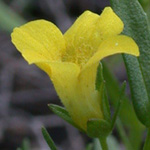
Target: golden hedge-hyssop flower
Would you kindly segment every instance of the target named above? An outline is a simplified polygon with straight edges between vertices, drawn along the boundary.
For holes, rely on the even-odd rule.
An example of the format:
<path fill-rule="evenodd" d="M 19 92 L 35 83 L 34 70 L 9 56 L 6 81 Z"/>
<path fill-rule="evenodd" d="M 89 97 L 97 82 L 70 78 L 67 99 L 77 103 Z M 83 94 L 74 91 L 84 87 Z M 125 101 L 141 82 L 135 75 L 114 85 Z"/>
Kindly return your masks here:
<path fill-rule="evenodd" d="M 100 107 L 101 100 L 99 93 L 95 88 L 95 83 L 98 65 L 100 60 L 107 56 L 112 55 L 118 53 L 124 53 L 131 54 L 137 56 L 139 55 L 138 47 L 134 41 L 131 38 L 124 35 L 119 35 L 123 29 L 123 23 L 117 15 L 113 11 L 110 7 L 106 7 L 100 16 L 96 14 L 89 11 L 85 11 L 75 22 L 68 30 L 63 36 L 60 31 L 54 24 L 45 20 L 39 20 L 30 22 L 18 28 L 15 28 L 12 34 L 12 41 L 16 47 L 22 54 L 25 59 L 31 64 L 34 63 L 43 70 L 49 75 L 60 98 L 75 123 L 83 129 L 86 130 L 86 126 L 87 122 L 90 118 L 96 118 L 103 119 L 103 113 Z"/>

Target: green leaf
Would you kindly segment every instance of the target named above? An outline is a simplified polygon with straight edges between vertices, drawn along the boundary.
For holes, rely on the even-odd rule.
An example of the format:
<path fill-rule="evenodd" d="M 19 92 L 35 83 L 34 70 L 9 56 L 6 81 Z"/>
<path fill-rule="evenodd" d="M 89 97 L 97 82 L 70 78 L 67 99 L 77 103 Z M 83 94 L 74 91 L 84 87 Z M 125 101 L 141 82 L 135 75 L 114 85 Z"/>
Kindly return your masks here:
<path fill-rule="evenodd" d="M 17 150 L 30 150 L 31 148 L 30 147 L 30 143 L 29 139 L 25 138 L 22 143 L 22 144 L 21 148 L 17 148 Z"/>
<path fill-rule="evenodd" d="M 95 85 L 97 91 L 98 89 L 98 92 L 101 88 L 101 84 L 102 85 L 104 81 L 103 72 L 103 68 L 101 63 L 99 63 L 99 65 L 97 69 L 97 73 Z"/>
<path fill-rule="evenodd" d="M 93 150 L 102 150 L 100 143 L 98 139 L 94 139 L 93 144 Z"/>
<path fill-rule="evenodd" d="M 101 97 L 101 108 L 104 115 L 104 119 L 108 121 L 109 122 L 111 122 L 111 115 L 110 110 L 109 103 L 106 91 L 105 84 L 106 83 L 103 83 L 100 91 Z"/>
<path fill-rule="evenodd" d="M 134 150 L 132 149 L 137 150 L 135 149 L 139 150 L 139 147 L 142 145 L 138 144 L 136 144 L 136 146 L 133 144 L 136 143 L 139 141 L 139 143 L 142 141 L 140 140 L 139 140 L 135 139 L 137 138 L 133 139 L 135 142 L 131 143 L 131 139 L 129 138 L 128 137 L 125 130 L 124 129 L 121 121 L 119 120 L 121 119 L 117 119 L 116 124 L 118 132 L 119 130 L 119 135 L 121 138 L 123 142 L 124 143 L 127 150 Z M 134 132 L 132 133 L 136 135 L 136 132 Z M 133 131 L 135 131 L 134 129 Z M 134 140 L 136 140 L 138 141 L 136 141 Z"/>
<path fill-rule="evenodd" d="M 91 143 L 86 146 L 86 150 L 93 150 L 93 144 Z"/>
<path fill-rule="evenodd" d="M 149 127 L 150 125 L 150 73 L 150 32 L 148 24 L 148 21 L 145 13 L 137 0 L 111 0 L 112 6 L 114 10 L 123 21 L 125 25 L 125 28 L 123 34 L 125 34 L 131 37 L 135 40 L 138 45 L 140 49 L 140 57 L 138 58 L 128 55 L 123 55 L 128 74 L 131 91 L 134 109 L 138 118 L 145 126 Z"/>
<path fill-rule="evenodd" d="M 60 117 L 64 119 L 66 121 L 71 124 L 75 124 L 74 123 L 71 118 L 69 114 L 66 109 L 60 106 L 53 104 L 49 104 L 48 106 L 51 111 L 52 111 Z"/>
<path fill-rule="evenodd" d="M 116 139 L 115 138 L 115 137 L 110 135 L 107 140 L 108 142 L 108 146 L 109 150 L 120 150 L 120 146 Z"/>
<path fill-rule="evenodd" d="M 87 132 L 88 136 L 93 138 L 94 137 L 107 137 L 111 131 L 111 124 L 105 120 L 99 119 L 90 119 L 87 123 Z"/>
<path fill-rule="evenodd" d="M 111 150 L 120 150 L 120 148 L 119 144 L 115 138 L 115 137 L 110 135 L 109 137 L 108 135 L 107 141 L 108 145 L 108 149 Z M 91 150 L 102 150 L 100 143 L 98 139 L 94 139 L 93 145 L 93 149 Z"/>
<path fill-rule="evenodd" d="M 141 139 L 143 134 L 143 130 L 145 129 L 143 125 L 139 122 L 135 113 L 133 107 L 130 102 L 130 101 L 126 95 L 124 95 L 123 98 L 121 107 L 119 113 L 119 117 L 123 125 L 125 125 L 126 129 L 129 131 L 128 136 L 129 136 L 128 138 L 134 148 L 134 150 L 138 150 L 141 143 Z M 120 91 L 120 87 L 118 82 L 114 75 L 111 73 L 106 64 L 106 63 L 103 62 L 103 69 L 104 77 L 106 81 L 106 85 L 108 93 L 111 103 L 115 110 L 116 109 L 117 109 L 118 100 L 120 95 L 119 96 Z M 118 128 L 117 129 L 118 131 Z M 120 132 L 119 133 L 120 135 Z"/>
<path fill-rule="evenodd" d="M 49 104 L 48 106 L 51 111 L 52 111 L 57 115 L 67 122 L 80 130 L 80 131 L 84 132 L 86 132 L 82 130 L 84 129 L 82 129 L 77 125 L 75 124 L 69 114 L 66 109 L 60 106 L 53 104 Z"/>
<path fill-rule="evenodd" d="M 145 7 L 145 6 L 149 4 L 150 1 L 148 0 L 139 0 L 140 4 Z"/>
<path fill-rule="evenodd" d="M 149 127 L 147 137 L 145 142 L 143 150 L 150 150 L 150 129 Z"/>
<path fill-rule="evenodd" d="M 8 32 L 12 32 L 13 28 L 21 25 L 25 23 L 26 21 L 22 18 L 16 13 L 12 10 L 4 3 L 1 1 L 0 2 L 0 20 L 1 18 L 0 24 L 0 28 L 1 28 L 6 31 Z"/>
<path fill-rule="evenodd" d="M 44 138 L 48 145 L 51 150 L 57 150 L 57 149 L 52 139 L 47 131 L 43 126 L 42 128 L 42 133 Z"/>
<path fill-rule="evenodd" d="M 30 150 L 31 148 L 30 147 L 30 143 L 29 139 L 25 138 L 23 141 L 22 148 L 22 150 Z"/>
<path fill-rule="evenodd" d="M 139 121 L 138 120 L 136 116 L 132 106 L 130 102 L 130 101 L 126 95 L 124 95 L 123 98 L 121 107 L 120 111 L 119 116 L 122 122 L 127 126 L 139 129 L 139 130 L 141 129 L 142 130 L 143 128 Z M 110 71 L 107 66 L 106 63 L 103 63 L 103 67 L 104 77 L 106 81 L 106 86 L 111 103 L 113 105 L 114 109 L 117 109 L 118 101 L 118 100 L 120 96 L 120 88 L 119 83 L 115 77 Z M 127 108 L 129 109 L 126 109 Z"/>
<path fill-rule="evenodd" d="M 106 91 L 104 78 L 103 75 L 103 68 L 101 63 L 99 63 L 99 65 L 97 69 L 97 74 L 96 81 L 95 86 L 96 84 L 96 90 L 98 90 L 100 94 L 100 102 L 102 111 L 104 115 L 104 119 L 108 121 L 109 122 L 111 122 L 111 117 L 109 103 Z"/>
<path fill-rule="evenodd" d="M 120 98 L 119 96 L 118 104 L 116 110 L 112 119 L 112 123 L 111 126 L 113 130 L 113 128 L 115 123 L 120 109 L 121 104 L 123 99 L 126 86 L 126 82 L 125 81 L 122 85 L 120 92 Z"/>

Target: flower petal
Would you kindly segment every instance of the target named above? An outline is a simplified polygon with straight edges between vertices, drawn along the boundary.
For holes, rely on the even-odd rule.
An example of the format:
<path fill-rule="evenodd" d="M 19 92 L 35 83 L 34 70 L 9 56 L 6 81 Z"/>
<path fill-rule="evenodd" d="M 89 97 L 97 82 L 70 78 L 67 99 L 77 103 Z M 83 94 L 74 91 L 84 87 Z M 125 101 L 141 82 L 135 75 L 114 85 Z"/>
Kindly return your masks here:
<path fill-rule="evenodd" d="M 102 59 L 108 56 L 119 53 L 123 53 L 130 54 L 135 56 L 139 56 L 139 49 L 137 45 L 132 38 L 129 37 L 124 35 L 116 35 L 118 36 L 113 36 L 108 38 L 101 43 L 98 49 L 98 50 L 91 58 L 84 67 L 86 68 L 86 67 L 96 63 L 100 61 Z"/>
<path fill-rule="evenodd" d="M 64 58 L 65 61 L 70 61 L 81 65 L 81 66 L 85 64 L 92 55 L 96 52 L 98 47 L 100 44 L 105 38 L 110 36 L 119 34 L 123 29 L 123 23 L 120 19 L 113 11 L 110 7 L 106 7 L 100 16 L 96 14 L 89 11 L 85 11 L 76 21 L 72 26 L 65 34 L 64 36 L 67 44 L 67 49 L 66 53 L 63 58 Z"/>
<path fill-rule="evenodd" d="M 102 31 L 101 32 L 102 35 L 107 37 L 108 36 L 116 35 L 121 33 L 123 30 L 124 25 L 122 21 L 115 13 L 111 8 L 112 7 L 106 7 L 100 16 L 100 18 L 97 24 L 98 26 L 97 28 Z"/>
<path fill-rule="evenodd" d="M 59 96 L 65 106 L 70 109 L 69 106 L 73 101 L 71 102 L 72 99 L 75 99 L 77 93 L 76 92 L 76 86 L 78 78 L 78 77 L 80 70 L 79 66 L 73 63 L 63 62 L 37 62 L 36 65 L 37 65 L 49 75 Z"/>
<path fill-rule="evenodd" d="M 58 28 L 53 24 L 52 23 L 45 20 L 39 20 L 35 21 L 32 21 L 18 28 L 15 28 L 12 34 L 11 35 L 13 44 L 15 45 L 17 49 L 21 52 L 24 57 L 29 63 L 33 63 L 38 61 L 59 61 L 61 58 L 62 54 L 65 50 L 65 42 L 62 34 Z"/>
<path fill-rule="evenodd" d="M 95 89 L 95 82 L 96 76 L 97 66 L 92 67 L 94 68 L 89 68 L 87 69 L 78 76 L 80 71 L 79 66 L 69 63 L 57 63 L 53 64 L 50 64 L 52 70 L 51 75 L 51 80 L 53 81 L 55 88 L 63 103 L 66 108 L 70 114 L 75 123 L 79 125 L 82 129 L 86 130 L 86 125 L 88 120 L 92 118 L 102 118 L 102 113 L 100 107 L 100 98 L 99 94 Z"/>
<path fill-rule="evenodd" d="M 92 118 L 102 119 L 103 117 L 103 113 L 101 107 L 101 96 L 99 92 L 100 91 L 97 91 L 95 86 L 97 71 L 98 64 L 95 64 L 90 67 L 88 67 L 81 72 L 80 73 L 78 79 L 78 83 L 79 85 L 77 89 L 78 89 L 78 94 L 80 98 L 80 106 L 81 108 L 79 116 L 81 113 L 84 117 L 79 121 L 82 123 L 81 126 L 86 129 L 87 127 L 87 121 Z"/>
<path fill-rule="evenodd" d="M 44 68 L 40 61 L 39 65 L 37 62 L 37 65 L 41 67 L 42 65 L 42 69 L 48 73 L 61 100 L 64 105 L 75 123 L 79 126 L 84 130 L 86 130 L 86 125 L 88 120 L 92 118 L 102 118 L 103 116 L 100 107 L 100 97 L 99 93 L 95 89 L 95 81 L 96 77 L 97 65 L 93 66 L 91 67 L 93 68 L 88 68 L 82 72 L 79 77 L 80 69 L 80 67 L 75 64 L 71 63 L 63 62 L 64 63 L 56 62 L 47 62 L 47 66 Z M 46 65 L 45 61 L 44 63 L 44 67 Z"/>

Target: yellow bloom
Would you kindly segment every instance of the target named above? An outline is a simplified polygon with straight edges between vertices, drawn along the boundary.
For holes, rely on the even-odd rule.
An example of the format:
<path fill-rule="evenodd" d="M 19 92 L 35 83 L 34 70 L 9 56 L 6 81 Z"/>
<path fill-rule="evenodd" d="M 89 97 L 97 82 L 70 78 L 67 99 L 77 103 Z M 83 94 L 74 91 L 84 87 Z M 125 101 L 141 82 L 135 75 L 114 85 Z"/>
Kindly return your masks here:
<path fill-rule="evenodd" d="M 90 118 L 96 118 L 103 119 L 103 113 L 100 107 L 101 101 L 100 97 L 99 92 L 95 90 L 95 83 L 98 65 L 100 60 L 107 56 L 112 55 L 118 53 L 124 53 L 131 54 L 137 56 L 139 55 L 138 47 L 134 41 L 131 38 L 124 35 L 119 35 L 123 29 L 123 23 L 117 15 L 113 11 L 110 7 L 106 7 L 100 16 L 96 14 L 89 11 L 85 11 L 75 22 L 63 36 L 60 31 L 55 25 L 50 22 L 43 20 L 39 20 L 30 22 L 18 28 L 15 28 L 12 34 L 12 41 L 16 47 L 22 54 L 25 59 L 31 64 L 34 63 L 43 70 L 49 75 L 60 98 L 68 111 L 74 122 L 83 129 L 86 130 L 86 126 L 87 122 Z"/>

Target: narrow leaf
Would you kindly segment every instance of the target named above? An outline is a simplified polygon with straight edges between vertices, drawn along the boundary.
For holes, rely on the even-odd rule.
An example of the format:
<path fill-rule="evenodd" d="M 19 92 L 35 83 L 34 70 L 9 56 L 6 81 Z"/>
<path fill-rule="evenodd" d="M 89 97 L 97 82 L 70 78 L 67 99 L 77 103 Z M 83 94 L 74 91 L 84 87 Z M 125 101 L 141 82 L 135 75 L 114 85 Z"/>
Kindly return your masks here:
<path fill-rule="evenodd" d="M 102 100 L 101 104 L 102 103 L 101 107 L 102 106 L 101 108 L 104 115 L 104 119 L 108 121 L 109 122 L 111 122 L 111 116 L 109 103 L 106 91 L 105 83 L 104 82 L 101 93 L 102 97 L 101 100 Z"/>
<path fill-rule="evenodd" d="M 84 130 L 79 127 L 77 127 L 79 126 L 75 124 L 69 114 L 66 109 L 60 106 L 53 104 L 49 104 L 48 106 L 51 111 L 52 111 L 57 115 L 63 119 L 67 122 L 80 130 L 80 131 L 84 132 L 86 131 L 82 131 Z"/>
<path fill-rule="evenodd" d="M 125 94 L 123 97 L 122 103 L 123 103 L 120 110 L 119 116 L 122 122 L 127 126 L 129 126 L 129 128 L 133 127 L 135 130 L 135 128 L 139 130 L 142 130 L 143 128 L 143 126 L 142 126 L 137 118 L 132 105 L 131 104 L 129 99 Z M 119 83 L 115 77 L 112 72 L 111 73 L 106 64 L 107 63 L 103 63 L 103 69 L 104 75 L 106 82 L 106 86 L 111 103 L 113 105 L 114 109 L 117 109 L 118 101 L 118 100 L 120 96 L 120 87 Z"/>
<path fill-rule="evenodd" d="M 30 146 L 30 141 L 28 139 L 24 139 L 23 142 L 22 146 L 22 150 L 30 150 L 31 149 Z"/>
<path fill-rule="evenodd" d="M 94 139 L 93 144 L 93 150 L 102 150 L 101 145 L 98 139 Z"/>
<path fill-rule="evenodd" d="M 25 23 L 26 21 L 22 18 L 16 13 L 12 10 L 4 3 L 1 1 L 0 2 L 0 19 L 1 19 L 0 23 L 0 27 L 6 31 L 8 32 L 12 32 L 13 28 L 21 25 Z"/>
<path fill-rule="evenodd" d="M 51 150 L 57 150 L 57 149 L 52 139 L 47 131 L 43 126 L 42 128 L 42 133 L 44 138 L 48 145 Z"/>
<path fill-rule="evenodd" d="M 129 141 L 131 142 L 134 149 L 134 150 L 138 150 L 141 144 L 141 140 L 143 133 L 143 132 L 145 128 L 138 120 L 132 105 L 131 104 L 129 99 L 125 94 L 123 97 L 122 103 L 119 114 L 119 118 L 121 121 L 126 127 L 126 128 L 129 132 L 128 137 Z M 119 96 L 120 91 L 120 87 L 119 83 L 115 77 L 107 66 L 106 63 L 103 62 L 103 69 L 104 75 L 106 82 L 106 86 L 111 103 L 115 110 L 116 109 L 117 109 L 118 100 L 120 95 Z M 118 131 L 118 128 L 117 129 Z"/>
<path fill-rule="evenodd" d="M 86 146 L 86 150 L 93 150 L 93 144 L 91 143 Z"/>
<path fill-rule="evenodd" d="M 110 135 L 107 140 L 108 142 L 108 144 L 109 150 L 120 150 L 120 146 L 118 142 L 114 136 Z"/>
<path fill-rule="evenodd" d="M 122 85 L 120 92 L 120 96 L 118 102 L 118 104 L 116 110 L 112 119 L 112 124 L 111 128 L 113 129 L 115 123 L 120 109 L 121 104 L 123 99 L 126 86 L 126 82 L 125 81 Z"/>
<path fill-rule="evenodd" d="M 125 145 L 127 149 L 128 150 L 134 150 L 132 149 L 137 150 L 135 149 L 139 150 L 139 147 L 141 146 L 134 148 L 136 147 L 132 144 L 131 143 L 126 133 L 126 132 L 123 127 L 122 123 L 118 118 L 116 123 L 117 127 L 117 128 L 119 132 L 120 136 L 121 137 L 123 142 Z M 132 133 L 135 134 L 137 133 Z"/>
<path fill-rule="evenodd" d="M 29 139 L 25 138 L 22 143 L 22 145 L 19 149 L 18 147 L 17 150 L 30 150 L 31 148 L 30 147 L 30 143 Z"/>
<path fill-rule="evenodd" d="M 124 60 L 126 65 L 131 91 L 133 103 L 136 114 L 141 122 L 146 126 L 149 127 L 150 125 L 150 73 L 150 31 L 149 29 L 147 17 L 145 13 L 137 0 L 111 0 L 112 6 L 114 10 L 123 21 L 125 25 L 125 28 L 123 34 L 129 35 L 131 37 L 135 40 L 138 45 L 140 49 L 140 57 L 138 58 L 131 56 L 127 55 L 123 55 Z"/>
<path fill-rule="evenodd" d="M 107 141 L 109 150 L 120 150 L 120 146 L 116 139 L 115 140 L 115 136 L 114 138 L 111 134 L 109 137 L 108 135 Z M 94 139 L 93 146 L 94 144 L 94 148 L 91 150 L 102 150 L 101 146 L 98 139 Z"/>
<path fill-rule="evenodd" d="M 101 63 L 99 63 L 99 65 L 97 69 L 97 73 L 96 80 L 95 84 L 96 90 L 100 90 L 101 86 L 101 83 L 102 85 L 104 81 L 103 72 L 103 68 Z"/>
<path fill-rule="evenodd" d="M 103 68 L 101 63 L 99 63 L 99 65 L 97 69 L 97 74 L 95 86 L 96 86 L 96 90 L 98 90 L 100 94 L 100 98 L 101 108 L 104 115 L 104 119 L 108 121 L 109 122 L 111 122 L 111 117 L 109 104 L 106 92 L 105 83 L 103 75 Z"/>

